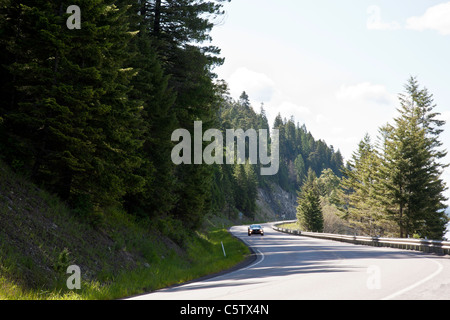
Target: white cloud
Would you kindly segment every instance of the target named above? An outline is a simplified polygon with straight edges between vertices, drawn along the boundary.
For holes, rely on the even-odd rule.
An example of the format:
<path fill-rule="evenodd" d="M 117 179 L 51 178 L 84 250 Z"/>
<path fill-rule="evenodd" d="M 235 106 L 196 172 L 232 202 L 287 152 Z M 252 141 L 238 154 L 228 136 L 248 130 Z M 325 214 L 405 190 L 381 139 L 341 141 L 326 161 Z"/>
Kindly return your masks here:
<path fill-rule="evenodd" d="M 386 22 L 382 20 L 381 15 L 381 10 L 379 6 L 373 5 L 374 6 L 370 6 L 367 10 L 368 15 L 369 13 L 369 17 L 367 21 L 367 28 L 370 30 L 396 30 L 401 28 L 401 24 L 395 21 L 391 22 Z"/>
<path fill-rule="evenodd" d="M 350 84 L 343 84 L 334 88 L 332 97 L 329 97 L 329 105 L 334 107 L 320 112 L 333 121 L 327 123 L 323 121 L 327 119 L 320 118 L 315 120 L 321 120 L 319 127 L 326 142 L 340 149 L 344 157 L 348 160 L 353 152 L 357 147 L 358 142 L 368 133 L 374 139 L 376 139 L 380 127 L 393 119 L 398 102 L 397 96 L 389 91 L 386 86 L 379 84 L 375 84 L 368 81 Z"/>
<path fill-rule="evenodd" d="M 275 83 L 266 74 L 253 71 L 248 69 L 244 67 L 240 67 L 230 77 L 227 82 L 230 88 L 230 93 L 233 98 L 238 98 L 243 91 L 247 93 L 252 101 L 263 102 L 269 102 L 272 98 L 275 92 Z"/>
<path fill-rule="evenodd" d="M 317 124 L 321 125 L 325 125 L 327 126 L 331 124 L 332 122 L 332 120 L 328 117 L 323 114 L 318 114 L 315 119 L 317 123 Z"/>
<path fill-rule="evenodd" d="M 281 114 L 287 117 L 289 116 L 293 116 L 297 118 L 299 117 L 297 116 L 307 116 L 312 114 L 311 110 L 309 108 L 302 106 L 300 106 L 296 104 L 289 101 L 283 101 L 277 108 Z"/>
<path fill-rule="evenodd" d="M 368 82 L 364 82 L 354 85 L 342 85 L 336 93 L 336 98 L 341 101 L 369 101 L 381 104 L 390 104 L 394 102 L 395 96 L 389 93 L 385 86 L 382 85 L 372 84 Z"/>
<path fill-rule="evenodd" d="M 330 133 L 333 135 L 339 135 L 344 133 L 345 131 L 345 129 L 341 127 L 333 127 L 332 129 L 331 127 Z"/>
<path fill-rule="evenodd" d="M 407 29 L 419 31 L 430 30 L 434 30 L 438 32 L 442 35 L 450 35 L 450 2 L 448 2 L 429 7 L 422 16 L 416 16 L 408 18 L 404 24 L 404 25 L 396 21 L 387 22 L 382 20 L 381 13 L 381 8 L 375 5 L 371 6 L 366 10 L 369 16 L 367 22 L 367 28 L 370 30 L 392 30 Z"/>
<path fill-rule="evenodd" d="M 406 26 L 407 29 L 423 31 L 424 30 L 434 30 L 438 32 L 443 35 L 450 35 L 450 2 L 440 4 L 429 8 L 422 16 L 418 17 L 412 17 L 407 19 Z"/>

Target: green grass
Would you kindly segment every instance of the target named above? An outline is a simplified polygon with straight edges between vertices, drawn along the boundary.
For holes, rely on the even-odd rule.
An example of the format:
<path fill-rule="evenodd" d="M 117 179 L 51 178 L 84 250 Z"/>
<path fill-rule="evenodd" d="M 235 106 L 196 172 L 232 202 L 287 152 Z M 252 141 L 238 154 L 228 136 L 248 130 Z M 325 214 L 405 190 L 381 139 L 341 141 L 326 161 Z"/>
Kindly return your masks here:
<path fill-rule="evenodd" d="M 159 289 L 193 280 L 231 268 L 243 260 L 249 253 L 249 249 L 241 242 L 234 238 L 225 230 L 220 229 L 218 230 L 212 230 L 206 233 L 198 233 L 187 240 L 188 246 L 186 252 L 186 256 L 179 256 L 174 252 L 170 252 L 156 263 L 136 270 L 131 272 L 126 272 L 113 279 L 111 283 L 103 287 L 97 283 L 87 283 L 76 297 L 82 299 L 114 299 L 151 292 Z M 221 240 L 227 250 L 227 256 L 224 257 L 221 245 Z"/>
<path fill-rule="evenodd" d="M 283 228 L 293 230 L 300 230 L 300 228 L 298 222 L 293 222 L 295 223 L 287 223 L 279 225 L 278 226 L 279 228 Z"/>
<path fill-rule="evenodd" d="M 202 231 L 194 232 L 187 232 L 175 221 L 168 219 L 155 221 L 138 219 L 117 208 L 108 208 L 89 216 L 78 216 L 56 197 L 38 188 L 23 178 L 17 176 L 0 162 L 0 300 L 48 300 L 55 299 L 104 300 L 117 299 L 150 292 L 158 289 L 192 280 L 230 268 L 242 261 L 250 254 L 249 249 L 241 242 L 228 233 L 224 227 L 209 226 Z M 66 283 L 69 276 L 66 272 L 68 265 L 78 265 L 81 270 L 81 290 L 68 290 Z M 221 242 L 226 250 L 226 258 L 223 254 Z"/>
<path fill-rule="evenodd" d="M 142 254 L 148 256 L 145 264 L 130 270 L 125 270 L 116 274 L 106 269 L 97 275 L 97 280 L 84 281 L 82 273 L 81 290 L 68 290 L 64 284 L 65 277 L 61 277 L 58 284 L 52 288 L 29 289 L 11 280 L 7 274 L 18 274 L 13 265 L 30 264 L 26 257 L 21 257 L 22 261 L 15 259 L 14 263 L 2 261 L 0 273 L 0 299 L 39 300 L 39 299 L 101 300 L 117 299 L 150 292 L 173 285 L 179 284 L 228 269 L 243 261 L 250 253 L 248 248 L 241 242 L 233 237 L 225 229 L 218 229 L 192 235 L 186 240 L 188 244 L 185 252 L 181 255 L 172 250 L 160 255 L 159 249 L 164 248 L 160 243 L 159 248 L 153 248 L 154 243 L 147 239 L 142 239 L 138 248 L 132 248 L 132 250 L 142 249 Z M 226 250 L 226 257 L 224 256 L 222 248 L 222 241 Z"/>

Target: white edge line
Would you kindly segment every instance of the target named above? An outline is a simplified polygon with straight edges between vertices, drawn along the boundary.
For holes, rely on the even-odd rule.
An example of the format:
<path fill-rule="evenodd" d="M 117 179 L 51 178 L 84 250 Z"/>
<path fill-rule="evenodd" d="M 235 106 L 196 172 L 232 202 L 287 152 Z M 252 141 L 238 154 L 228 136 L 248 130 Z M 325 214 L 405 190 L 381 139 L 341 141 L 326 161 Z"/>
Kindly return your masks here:
<path fill-rule="evenodd" d="M 236 271 L 236 272 L 243 271 L 247 270 L 256 266 L 262 262 L 264 261 L 265 257 L 264 255 L 260 250 L 256 249 L 256 250 L 258 254 L 261 258 L 260 260 L 253 264 L 247 267 Z"/>
<path fill-rule="evenodd" d="M 242 269 L 237 270 L 232 273 L 234 273 L 242 271 L 245 271 L 258 265 L 265 260 L 265 256 L 260 250 L 255 248 L 256 249 L 254 249 L 257 254 L 257 256 L 261 257 L 261 259 L 255 263 Z M 247 241 L 242 238 L 240 239 L 249 247 L 253 247 Z"/>
<path fill-rule="evenodd" d="M 429 281 L 441 273 L 443 269 L 443 265 L 440 263 L 434 260 L 429 259 L 438 265 L 438 270 L 432 274 L 418 282 L 410 286 L 391 295 L 381 300 L 391 300 L 415 288 Z"/>

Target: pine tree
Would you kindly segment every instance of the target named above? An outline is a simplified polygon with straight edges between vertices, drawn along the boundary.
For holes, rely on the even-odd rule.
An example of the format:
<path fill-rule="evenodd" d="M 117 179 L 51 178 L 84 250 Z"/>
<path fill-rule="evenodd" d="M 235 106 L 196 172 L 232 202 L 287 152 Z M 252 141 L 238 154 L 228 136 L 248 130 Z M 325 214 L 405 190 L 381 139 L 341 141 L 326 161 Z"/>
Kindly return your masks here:
<path fill-rule="evenodd" d="M 259 121 L 258 125 L 258 129 L 264 129 L 269 131 L 270 129 L 268 122 L 267 116 L 266 113 L 264 106 L 264 104 L 262 103 L 260 108 Z"/>
<path fill-rule="evenodd" d="M 233 175 L 236 183 L 234 189 L 234 196 L 236 200 L 236 208 L 244 213 L 244 214 L 248 215 L 251 213 L 247 212 L 248 195 L 246 192 L 246 175 L 244 165 L 240 164 L 235 164 L 234 169 Z"/>
<path fill-rule="evenodd" d="M 298 196 L 297 218 L 301 227 L 306 231 L 313 232 L 323 232 L 324 221 L 320 201 L 320 194 L 317 185 L 317 178 L 313 170 L 309 169 L 306 180 Z"/>
<path fill-rule="evenodd" d="M 297 175 L 297 185 L 300 186 L 301 186 L 302 182 L 303 182 L 307 172 L 306 173 L 306 168 L 305 163 L 301 154 L 299 154 L 295 160 L 295 162 L 294 163 Z"/>
<path fill-rule="evenodd" d="M 436 119 L 438 114 L 433 112 L 434 107 L 432 95 L 425 89 L 419 89 L 416 78 L 411 78 L 406 85 L 406 93 L 400 97 L 401 106 L 399 110 L 400 116 L 395 119 L 395 124 L 382 128 L 384 138 L 383 143 L 383 161 L 382 170 L 384 202 L 387 211 L 399 226 L 399 237 L 416 235 L 440 240 L 444 235 L 448 219 L 444 213 L 446 199 L 443 194 L 447 187 L 441 177 L 443 169 L 448 166 L 438 162 L 446 155 L 446 151 L 440 149 L 441 144 L 439 138 L 444 122 Z"/>
<path fill-rule="evenodd" d="M 102 132 L 102 139 L 96 141 L 97 147 L 95 155 L 100 161 L 95 163 L 94 170 L 84 177 L 83 184 L 87 184 L 88 179 L 95 179 L 100 185 L 104 192 L 99 195 L 100 199 L 105 198 L 103 205 L 107 205 L 109 198 L 119 205 L 127 192 L 141 189 L 145 179 L 134 171 L 142 164 L 142 158 L 138 151 L 142 146 L 141 138 L 143 127 L 141 106 L 138 101 L 129 98 L 132 87 L 131 81 L 136 72 L 130 64 L 129 58 L 134 54 L 130 43 L 135 35 L 135 30 L 130 29 L 130 8 L 126 1 L 119 1 L 105 0 L 105 4 L 88 2 L 90 6 L 86 11 L 86 5 L 82 3 L 83 14 L 87 20 L 85 29 L 91 30 L 89 23 L 95 23 L 101 33 L 83 36 L 80 40 L 91 39 L 96 40 L 93 44 L 94 48 L 102 51 L 95 51 L 100 58 L 97 62 L 101 77 L 101 86 L 105 92 L 100 101 L 102 105 L 108 112 L 95 119 L 90 125 L 101 128 Z M 87 49 L 84 54 L 88 55 Z M 94 194 L 94 199 L 98 196 Z"/>
<path fill-rule="evenodd" d="M 117 203 L 128 187 L 137 187 L 143 181 L 132 173 L 133 168 L 139 166 L 140 160 L 134 153 L 140 142 L 136 137 L 139 119 L 137 106 L 126 98 L 131 71 L 125 65 L 127 44 L 130 38 L 125 20 L 125 8 L 115 6 L 102 0 L 73 2 L 83 8 L 83 21 L 81 30 L 69 30 L 66 25 L 66 8 L 62 1 L 12 1 L 4 10 L 9 22 L 6 32 L 1 34 L 2 40 L 7 46 L 8 63 L 3 69 L 11 80 L 7 103 L 3 105 L 4 125 L 3 148 L 9 150 L 5 156 L 8 162 L 18 165 L 37 182 L 65 199 L 75 202 L 81 197 L 97 204 Z"/>
<path fill-rule="evenodd" d="M 344 193 L 343 192 L 345 206 L 340 208 L 344 210 L 344 216 L 350 223 L 358 234 L 372 236 L 381 235 L 391 231 L 384 215 L 378 195 L 380 181 L 379 176 L 380 159 L 374 146 L 372 145 L 370 136 L 366 135 L 360 143 L 357 151 L 353 154 L 348 167 L 343 172 L 344 176 L 341 183 Z"/>
<path fill-rule="evenodd" d="M 129 211 L 142 215 L 158 217 L 166 214 L 173 209 L 177 201 L 176 189 L 175 167 L 171 160 L 171 151 L 173 147 L 171 140 L 171 134 L 177 127 L 176 115 L 171 111 L 176 98 L 175 93 L 168 86 L 169 77 L 165 75 L 149 31 L 148 23 L 143 19 L 143 15 L 136 14 L 143 8 L 137 6 L 132 12 L 131 17 L 139 17 L 132 27 L 139 32 L 130 44 L 131 51 L 135 53 L 130 58 L 130 65 L 136 73 L 132 79 L 130 85 L 132 89 L 129 94 L 129 99 L 138 101 L 141 108 L 141 114 L 143 122 L 140 137 L 143 142 L 142 147 L 138 151 L 142 164 L 135 170 L 136 174 L 144 178 L 145 182 L 142 188 L 134 191 L 130 189 L 126 196 L 125 203 Z"/>
<path fill-rule="evenodd" d="M 194 121 L 202 121 L 204 131 L 215 127 L 216 114 L 219 101 L 218 93 L 220 85 L 213 82 L 216 76 L 212 71 L 214 67 L 223 63 L 223 59 L 218 57 L 220 50 L 213 46 L 204 46 L 204 43 L 211 40 L 209 33 L 214 25 L 213 19 L 223 14 L 222 5 L 225 0 L 209 1 L 179 0 L 172 1 L 155 0 L 143 2 L 141 12 L 152 37 L 152 42 L 155 46 L 162 62 L 162 66 L 166 74 L 170 76 L 169 87 L 173 89 L 176 96 L 171 112 L 175 115 L 178 127 L 186 129 L 193 134 Z M 177 202 L 172 211 L 174 216 L 193 228 L 199 225 L 203 216 L 210 210 L 212 185 L 214 172 L 214 167 L 205 165 L 186 166 L 182 165 L 175 168 L 176 186 L 174 192 L 178 198 Z"/>
<path fill-rule="evenodd" d="M 257 175 L 255 171 L 255 167 L 248 162 L 245 165 L 246 182 L 245 187 L 246 185 L 246 189 L 245 191 L 247 195 L 248 200 L 247 201 L 247 212 L 249 213 L 250 217 L 254 218 L 256 212 L 256 208 L 257 192 L 258 184 Z"/>

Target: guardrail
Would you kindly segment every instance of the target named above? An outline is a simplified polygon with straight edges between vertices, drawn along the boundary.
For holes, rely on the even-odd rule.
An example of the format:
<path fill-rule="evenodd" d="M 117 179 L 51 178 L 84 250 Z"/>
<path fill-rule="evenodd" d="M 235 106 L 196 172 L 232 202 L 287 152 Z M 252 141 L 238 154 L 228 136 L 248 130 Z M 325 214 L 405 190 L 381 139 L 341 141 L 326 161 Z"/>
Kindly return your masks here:
<path fill-rule="evenodd" d="M 304 231 L 288 229 L 277 227 L 288 222 L 273 225 L 273 229 L 280 232 L 296 235 L 316 238 L 349 243 L 360 245 L 364 245 L 378 247 L 389 247 L 408 250 L 418 251 L 428 253 L 435 253 L 441 255 L 450 255 L 450 242 L 444 241 L 427 240 L 419 239 L 382 238 L 378 237 L 353 236 L 347 235 L 342 235 L 323 233 L 304 232 Z"/>

